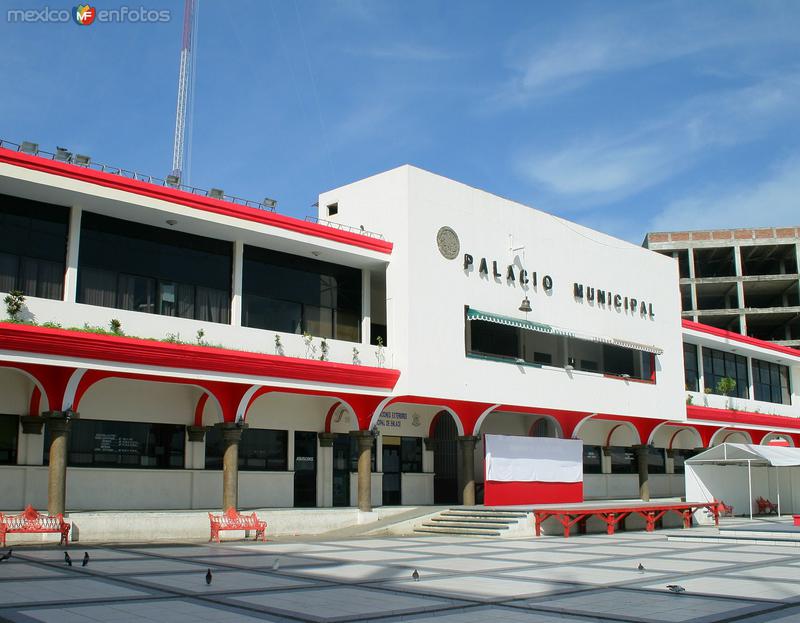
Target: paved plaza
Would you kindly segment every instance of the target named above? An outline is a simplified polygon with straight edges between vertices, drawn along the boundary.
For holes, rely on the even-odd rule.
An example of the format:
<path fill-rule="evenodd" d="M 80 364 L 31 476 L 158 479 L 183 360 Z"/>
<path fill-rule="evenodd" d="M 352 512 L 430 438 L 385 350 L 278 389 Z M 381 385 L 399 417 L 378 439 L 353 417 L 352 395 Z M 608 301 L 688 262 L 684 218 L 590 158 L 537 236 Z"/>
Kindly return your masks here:
<path fill-rule="evenodd" d="M 246 623 L 260 621 L 373 621 L 537 623 L 573 623 L 597 621 L 790 623 L 800 621 L 800 548 L 668 541 L 664 533 L 629 532 L 611 536 L 547 537 L 518 540 L 445 537 L 372 538 L 329 541 L 230 542 L 219 545 L 123 546 L 82 548 L 78 543 L 70 548 L 74 567 L 63 564 L 63 549 L 17 548 L 11 560 L 0 564 L 0 621 L 70 623 L 81 621 L 126 622 L 140 621 Z M 667 584 L 679 584 L 687 590 L 680 595 L 666 591 Z M 87 550 L 91 559 L 86 568 L 79 563 Z M 207 569 L 212 569 L 212 584 L 206 585 Z M 419 572 L 419 582 L 412 579 L 414 568 Z"/>

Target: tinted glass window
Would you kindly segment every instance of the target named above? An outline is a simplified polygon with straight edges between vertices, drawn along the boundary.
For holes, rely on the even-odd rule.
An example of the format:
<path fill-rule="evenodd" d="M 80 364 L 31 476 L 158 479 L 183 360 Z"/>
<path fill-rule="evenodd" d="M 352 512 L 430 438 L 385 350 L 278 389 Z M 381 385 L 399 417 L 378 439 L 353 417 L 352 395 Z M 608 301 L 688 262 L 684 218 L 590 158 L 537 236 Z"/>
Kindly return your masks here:
<path fill-rule="evenodd" d="M 683 346 L 685 379 L 685 388 L 689 391 L 699 391 L 699 374 L 698 369 L 697 346 L 694 344 L 684 343 Z"/>
<path fill-rule="evenodd" d="M 9 464 L 13 465 L 17 463 L 17 450 L 19 426 L 19 417 L 16 415 L 8 415 L 0 414 L 0 464 Z"/>
<path fill-rule="evenodd" d="M 674 469 L 675 474 L 685 474 L 685 466 L 684 464 L 686 460 L 698 454 L 698 451 L 692 450 L 672 450 L 672 453 Z"/>
<path fill-rule="evenodd" d="M 42 203 L 0 194 L 0 287 L 0 291 L 20 290 L 27 296 L 55 299 L 63 299 L 63 289 L 69 214 L 69 208 Z"/>
<path fill-rule="evenodd" d="M 422 439 L 417 437 L 401 437 L 401 472 L 412 472 L 419 473 L 423 471 L 422 466 Z"/>
<path fill-rule="evenodd" d="M 360 340 L 361 302 L 361 270 L 275 251 L 245 246 L 243 272 L 243 325 L 289 333 L 309 333 L 314 336 L 353 341 Z"/>
<path fill-rule="evenodd" d="M 746 358 L 736 354 L 703 347 L 703 367 L 705 388 L 710 389 L 712 393 L 721 394 L 718 385 L 723 378 L 729 378 L 735 380 L 735 388 L 727 395 L 742 398 L 749 398 L 749 379 L 747 368 Z"/>
<path fill-rule="evenodd" d="M 288 467 L 288 432 L 284 430 L 260 429 L 248 428 L 243 431 L 239 445 L 238 465 L 240 470 L 253 471 L 286 471 Z M 211 427 L 206 434 L 205 469 L 222 469 L 223 464 L 224 442 L 222 431 L 217 427 Z"/>
<path fill-rule="evenodd" d="M 68 465 L 74 467 L 156 468 L 161 469 L 184 469 L 185 441 L 185 427 L 181 425 L 149 423 L 77 419 L 72 421 L 69 437 Z M 50 434 L 45 425 L 45 442 L 44 463 L 49 463 Z"/>
<path fill-rule="evenodd" d="M 602 464 L 601 459 L 602 455 L 600 446 L 592 445 L 583 445 L 583 471 L 587 474 L 597 474 L 602 473 Z"/>
<path fill-rule="evenodd" d="M 612 446 L 609 448 L 611 461 L 611 469 L 612 473 L 630 474 L 634 473 L 638 473 L 638 464 L 636 454 L 634 449 L 630 447 L 622 447 Z"/>
<path fill-rule="evenodd" d="M 666 450 L 662 448 L 649 447 L 648 450 L 648 473 L 653 474 L 662 474 L 666 473 Z M 637 466 L 637 473 L 638 471 L 638 464 Z"/>
<path fill-rule="evenodd" d="M 83 212 L 82 219 L 78 290 L 78 299 L 81 303 L 223 323 L 229 323 L 232 261 L 232 243 Z"/>
<path fill-rule="evenodd" d="M 788 367 L 760 360 L 752 359 L 755 400 L 791 405 L 791 391 Z"/>
<path fill-rule="evenodd" d="M 348 435 L 350 443 L 350 472 L 358 472 L 358 442 L 356 438 Z M 377 438 L 373 437 L 371 449 L 371 472 L 377 472 L 376 462 L 377 450 Z"/>

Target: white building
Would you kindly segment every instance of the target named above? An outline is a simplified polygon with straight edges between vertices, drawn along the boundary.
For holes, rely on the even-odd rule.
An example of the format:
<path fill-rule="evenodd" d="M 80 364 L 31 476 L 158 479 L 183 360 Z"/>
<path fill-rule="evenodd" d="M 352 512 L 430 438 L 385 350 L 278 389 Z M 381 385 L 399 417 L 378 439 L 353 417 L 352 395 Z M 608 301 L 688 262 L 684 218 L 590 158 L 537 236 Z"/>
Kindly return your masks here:
<path fill-rule="evenodd" d="M 681 321 L 678 268 L 674 260 L 522 205 L 407 165 L 319 195 L 319 222 L 309 222 L 139 179 L 0 147 L 0 291 L 23 290 L 26 300 L 16 323 L 0 322 L 0 505 L 12 511 L 30 503 L 52 509 L 108 509 L 325 506 L 458 503 L 480 501 L 483 433 L 570 437 L 584 440 L 585 496 L 592 498 L 638 496 L 645 482 L 653 495 L 682 495 L 682 458 L 735 430 L 759 444 L 781 434 L 794 445 L 800 430 L 800 357 L 792 349 Z M 747 395 L 739 382 L 736 404 L 690 385 L 691 365 L 684 375 L 684 352 L 691 346 L 745 354 Z M 712 367 L 698 375 L 714 386 L 720 376 Z"/>

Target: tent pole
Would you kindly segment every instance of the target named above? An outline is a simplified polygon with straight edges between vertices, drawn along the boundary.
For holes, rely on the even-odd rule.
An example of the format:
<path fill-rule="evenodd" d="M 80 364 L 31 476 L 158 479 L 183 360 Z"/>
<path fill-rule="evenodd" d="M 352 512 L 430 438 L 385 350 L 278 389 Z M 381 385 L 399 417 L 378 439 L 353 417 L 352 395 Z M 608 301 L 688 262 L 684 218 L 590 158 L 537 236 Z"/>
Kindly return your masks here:
<path fill-rule="evenodd" d="M 753 518 L 752 505 L 753 507 L 752 490 L 751 462 L 750 460 L 747 461 L 748 467 L 748 487 L 749 497 L 750 517 L 751 522 Z"/>

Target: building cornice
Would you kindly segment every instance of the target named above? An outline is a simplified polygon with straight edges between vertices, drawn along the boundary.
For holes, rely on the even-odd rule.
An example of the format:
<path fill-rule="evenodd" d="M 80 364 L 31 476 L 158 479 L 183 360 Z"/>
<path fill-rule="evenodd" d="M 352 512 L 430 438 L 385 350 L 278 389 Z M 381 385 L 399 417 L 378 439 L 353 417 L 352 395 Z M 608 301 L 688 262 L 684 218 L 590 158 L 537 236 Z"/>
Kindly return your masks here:
<path fill-rule="evenodd" d="M 0 148 L 0 162 L 14 166 L 72 179 L 188 207 L 194 209 L 261 224 L 296 233 L 324 239 L 385 254 L 392 254 L 393 243 L 368 236 L 340 230 L 299 219 L 204 196 L 197 195 L 173 188 L 145 182 L 72 164 L 64 163 L 3 148 Z"/>
<path fill-rule="evenodd" d="M 751 337 L 689 320 L 682 320 L 682 328 L 695 331 L 727 340 L 765 349 L 787 355 L 800 362 L 800 350 Z"/>
<path fill-rule="evenodd" d="M 112 362 L 169 369 L 178 369 L 233 374 L 386 390 L 394 388 L 400 376 L 399 370 L 238 351 L 214 347 L 167 343 L 137 338 L 105 335 L 11 323 L 0 323 L 0 350 L 55 356 L 71 360 Z"/>
<path fill-rule="evenodd" d="M 752 412 L 691 405 L 687 405 L 686 409 L 688 419 L 686 423 L 690 424 L 694 421 L 714 422 L 721 425 L 733 428 L 747 427 L 752 426 L 765 427 L 765 429 L 800 431 L 800 418 L 757 413 Z"/>

